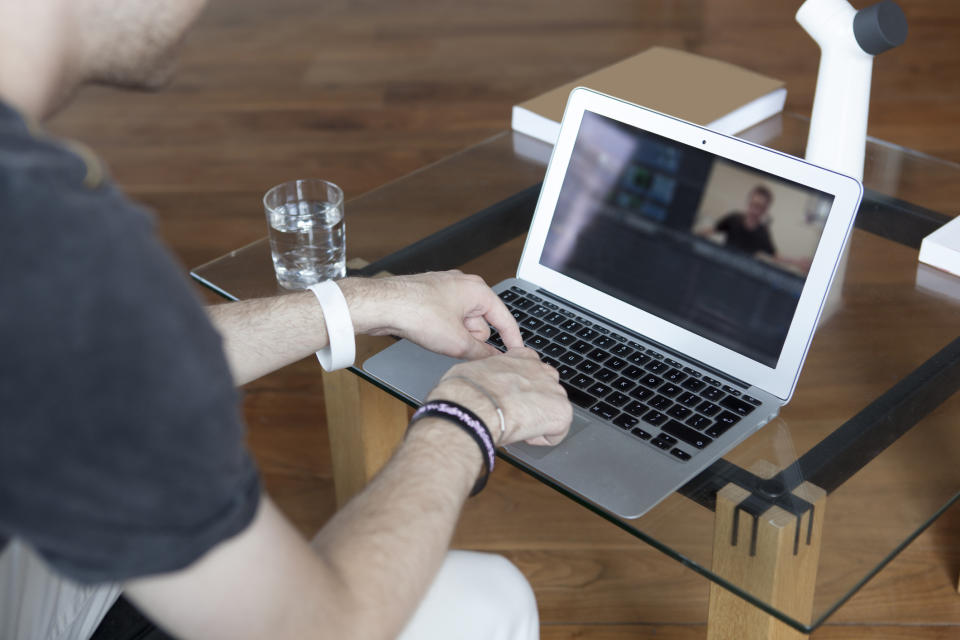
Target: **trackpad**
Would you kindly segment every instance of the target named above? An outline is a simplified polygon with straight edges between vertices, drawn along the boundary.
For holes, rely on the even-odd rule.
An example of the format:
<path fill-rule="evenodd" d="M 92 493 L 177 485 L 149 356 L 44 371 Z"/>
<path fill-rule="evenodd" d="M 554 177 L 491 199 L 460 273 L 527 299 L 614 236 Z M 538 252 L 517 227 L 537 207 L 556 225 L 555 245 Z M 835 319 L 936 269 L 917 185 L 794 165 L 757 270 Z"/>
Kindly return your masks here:
<path fill-rule="evenodd" d="M 586 429 L 589 424 L 588 420 L 580 416 L 575 413 L 573 419 L 569 432 L 562 442 L 554 446 L 546 446 L 530 445 L 523 442 L 514 443 L 505 447 L 508 451 L 516 455 L 521 455 L 525 458 L 535 460 L 541 460 L 552 455 L 565 455 L 568 447 L 571 442 L 579 437 Z"/>

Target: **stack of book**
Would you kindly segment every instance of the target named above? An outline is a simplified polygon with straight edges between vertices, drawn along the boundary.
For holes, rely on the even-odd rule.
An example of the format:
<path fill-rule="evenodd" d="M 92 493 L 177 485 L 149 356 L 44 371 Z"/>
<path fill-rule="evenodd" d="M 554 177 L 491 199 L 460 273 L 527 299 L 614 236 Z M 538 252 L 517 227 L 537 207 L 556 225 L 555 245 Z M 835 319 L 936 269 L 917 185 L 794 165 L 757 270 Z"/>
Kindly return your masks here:
<path fill-rule="evenodd" d="M 787 94 L 783 82 L 728 63 L 666 47 L 654 47 L 641 53 L 577 79 L 513 107 L 512 128 L 516 131 L 552 144 L 556 141 L 567 98 L 572 89 L 582 86 L 701 125 L 732 136 L 781 111 Z"/>

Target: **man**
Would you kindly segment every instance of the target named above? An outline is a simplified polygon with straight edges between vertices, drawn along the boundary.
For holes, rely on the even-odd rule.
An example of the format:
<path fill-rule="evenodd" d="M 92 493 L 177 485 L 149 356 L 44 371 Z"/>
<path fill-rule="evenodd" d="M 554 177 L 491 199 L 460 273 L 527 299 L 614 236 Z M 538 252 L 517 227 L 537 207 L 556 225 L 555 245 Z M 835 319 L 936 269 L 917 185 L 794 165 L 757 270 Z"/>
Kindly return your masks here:
<path fill-rule="evenodd" d="M 769 209 L 773 199 L 771 191 L 763 185 L 757 185 L 749 193 L 745 212 L 731 212 L 716 223 L 714 230 L 725 234 L 725 246 L 731 247 L 752 255 L 762 253 L 775 257 L 777 253 L 769 231 Z"/>
<path fill-rule="evenodd" d="M 356 333 L 401 335 L 436 351 L 472 360 L 454 368 L 429 396 L 474 415 L 476 421 L 433 414 L 413 423 L 402 446 L 370 486 L 341 510 L 308 545 L 264 494 L 244 442 L 234 387 L 328 346 L 327 317 L 311 292 L 214 307 L 205 315 L 179 270 L 153 236 L 147 216 L 107 182 L 94 158 L 43 136 L 35 123 L 60 108 L 78 88 L 89 81 L 156 88 L 168 77 L 172 52 L 202 7 L 202 0 L 0 0 L 0 324 L 0 636 L 19 638 L 88 638 L 121 590 L 158 623 L 180 638 L 247 638 L 536 637 L 536 616 L 529 588 L 511 565 L 474 554 L 446 554 L 461 506 L 484 469 L 483 432 L 496 446 L 520 440 L 553 445 L 566 435 L 572 412 L 555 372 L 523 346 L 517 326 L 500 301 L 479 278 L 454 272 L 377 280 L 347 279 L 339 283 L 350 321 Z M 510 349 L 502 355 L 484 343 L 490 323 Z"/>

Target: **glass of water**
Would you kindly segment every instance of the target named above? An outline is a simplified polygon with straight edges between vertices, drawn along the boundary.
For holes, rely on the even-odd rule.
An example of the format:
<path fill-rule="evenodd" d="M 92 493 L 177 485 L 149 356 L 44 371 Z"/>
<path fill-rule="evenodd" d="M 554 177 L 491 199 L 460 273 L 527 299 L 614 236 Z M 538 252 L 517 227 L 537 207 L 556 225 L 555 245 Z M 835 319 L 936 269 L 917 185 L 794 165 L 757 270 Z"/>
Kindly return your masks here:
<path fill-rule="evenodd" d="M 284 183 L 271 188 L 265 195 L 263 201 L 269 229 L 269 239 L 276 277 L 280 285 L 288 289 L 302 289 L 324 280 L 345 277 L 345 233 L 343 192 L 336 184 L 320 179 L 302 179 Z"/>

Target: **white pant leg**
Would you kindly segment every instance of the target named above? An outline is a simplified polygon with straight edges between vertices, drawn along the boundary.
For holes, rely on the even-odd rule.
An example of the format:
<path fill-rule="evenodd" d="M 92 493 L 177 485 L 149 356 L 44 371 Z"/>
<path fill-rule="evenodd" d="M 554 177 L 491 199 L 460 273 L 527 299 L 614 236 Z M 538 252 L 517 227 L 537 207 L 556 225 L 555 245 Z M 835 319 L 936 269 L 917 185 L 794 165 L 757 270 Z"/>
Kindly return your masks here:
<path fill-rule="evenodd" d="M 85 640 L 90 637 L 120 594 L 120 585 L 80 585 L 57 574 L 32 549 L 13 539 L 0 554 L 0 638 L 23 640 Z"/>
<path fill-rule="evenodd" d="M 450 551 L 437 576 L 417 610 L 397 640 L 537 640 L 539 636 L 539 618 L 534 594 L 525 577 L 510 561 L 500 555 L 465 551 Z"/>

